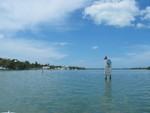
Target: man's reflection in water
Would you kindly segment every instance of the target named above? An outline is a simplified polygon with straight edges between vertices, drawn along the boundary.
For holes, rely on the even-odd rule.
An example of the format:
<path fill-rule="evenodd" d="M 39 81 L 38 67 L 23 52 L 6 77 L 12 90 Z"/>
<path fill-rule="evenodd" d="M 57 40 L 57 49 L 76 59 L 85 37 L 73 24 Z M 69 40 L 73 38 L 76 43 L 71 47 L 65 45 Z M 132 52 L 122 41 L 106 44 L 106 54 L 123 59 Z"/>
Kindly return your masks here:
<path fill-rule="evenodd" d="M 111 81 L 105 81 L 105 87 L 104 91 L 105 89 L 104 93 L 104 97 L 107 101 L 111 101 L 112 99 L 112 88 Z"/>

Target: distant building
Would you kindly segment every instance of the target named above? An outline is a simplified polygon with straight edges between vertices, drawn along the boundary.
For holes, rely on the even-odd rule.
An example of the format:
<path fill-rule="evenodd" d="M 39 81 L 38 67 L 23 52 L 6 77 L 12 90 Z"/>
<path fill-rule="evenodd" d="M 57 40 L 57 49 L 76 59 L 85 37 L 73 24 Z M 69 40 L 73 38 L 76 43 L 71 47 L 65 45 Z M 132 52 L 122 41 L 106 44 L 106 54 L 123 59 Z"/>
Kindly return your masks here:
<path fill-rule="evenodd" d="M 14 62 L 18 62 L 18 60 L 17 59 L 13 59 Z"/>
<path fill-rule="evenodd" d="M 43 66 L 42 69 L 50 69 L 50 67 L 48 66 Z"/>
<path fill-rule="evenodd" d="M 61 67 L 60 71 L 61 70 L 69 70 L 69 66 L 65 66 Z"/>
<path fill-rule="evenodd" d="M 4 70 L 8 68 L 2 67 L 0 67 L 0 70 Z"/>

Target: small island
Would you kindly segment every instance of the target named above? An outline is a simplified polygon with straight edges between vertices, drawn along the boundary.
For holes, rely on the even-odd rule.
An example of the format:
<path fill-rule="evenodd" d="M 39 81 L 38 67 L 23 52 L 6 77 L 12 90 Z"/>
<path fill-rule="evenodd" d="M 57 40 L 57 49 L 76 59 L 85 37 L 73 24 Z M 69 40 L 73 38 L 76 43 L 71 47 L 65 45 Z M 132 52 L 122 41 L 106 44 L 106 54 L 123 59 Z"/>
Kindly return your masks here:
<path fill-rule="evenodd" d="M 34 62 L 36 63 L 31 63 L 28 61 L 20 61 L 16 59 L 10 59 L 0 58 L 0 70 L 27 70 L 38 69 L 42 69 L 57 70 L 85 70 L 85 69 L 84 67 L 70 66 L 59 66 L 47 64 L 41 64 L 36 61 Z"/>

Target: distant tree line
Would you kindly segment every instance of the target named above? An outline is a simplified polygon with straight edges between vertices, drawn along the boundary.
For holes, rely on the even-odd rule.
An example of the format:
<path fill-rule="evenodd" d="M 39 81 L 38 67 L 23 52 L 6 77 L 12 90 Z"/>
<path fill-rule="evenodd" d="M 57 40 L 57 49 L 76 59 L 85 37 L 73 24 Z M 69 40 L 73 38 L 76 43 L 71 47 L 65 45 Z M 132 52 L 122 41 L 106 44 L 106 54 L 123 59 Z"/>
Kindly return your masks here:
<path fill-rule="evenodd" d="M 150 70 L 150 66 L 148 67 L 146 68 Z"/>
<path fill-rule="evenodd" d="M 25 61 L 23 62 L 16 59 L 8 59 L 0 58 L 0 67 L 3 67 L 7 69 L 14 70 L 20 70 L 31 69 L 36 68 L 40 68 L 44 65 L 39 64 L 38 62 L 32 63 L 28 62 L 30 61 Z"/>
<path fill-rule="evenodd" d="M 25 62 L 21 61 L 20 61 L 16 59 L 10 59 L 0 58 L 0 67 L 2 67 L 6 69 L 13 70 L 22 70 L 37 69 L 42 69 L 42 67 L 47 66 L 50 68 L 48 69 L 56 69 L 65 67 L 63 66 L 58 66 L 47 64 L 43 64 L 45 65 L 38 63 L 36 60 L 35 63 L 31 63 L 28 61 L 23 61 Z M 68 66 L 68 69 L 78 69 L 76 70 L 86 69 L 82 67 Z"/>
<path fill-rule="evenodd" d="M 150 70 L 150 66 L 148 67 L 142 67 L 130 68 L 128 69 L 146 69 Z"/>

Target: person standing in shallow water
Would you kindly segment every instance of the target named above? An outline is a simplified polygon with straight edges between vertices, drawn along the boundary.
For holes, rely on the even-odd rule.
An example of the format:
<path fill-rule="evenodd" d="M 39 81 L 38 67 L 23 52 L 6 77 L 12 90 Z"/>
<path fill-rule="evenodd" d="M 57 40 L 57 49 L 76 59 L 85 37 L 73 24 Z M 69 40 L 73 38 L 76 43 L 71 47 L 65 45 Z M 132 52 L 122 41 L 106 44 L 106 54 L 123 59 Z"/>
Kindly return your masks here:
<path fill-rule="evenodd" d="M 108 56 L 105 56 L 104 59 L 106 62 L 105 63 L 104 76 L 105 80 L 107 80 L 108 76 L 111 81 L 111 77 L 112 73 L 111 74 L 112 68 L 112 64 L 111 60 L 106 57 Z"/>

